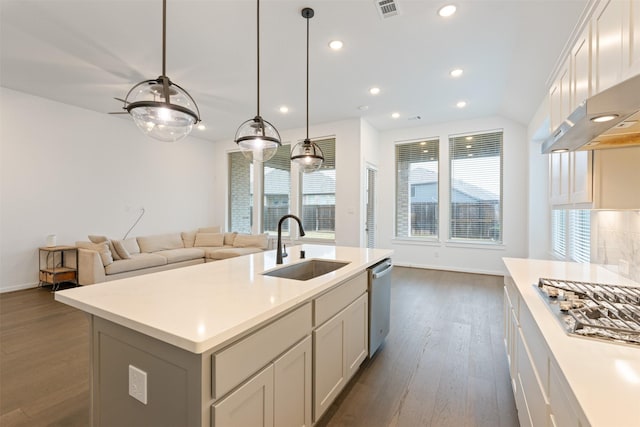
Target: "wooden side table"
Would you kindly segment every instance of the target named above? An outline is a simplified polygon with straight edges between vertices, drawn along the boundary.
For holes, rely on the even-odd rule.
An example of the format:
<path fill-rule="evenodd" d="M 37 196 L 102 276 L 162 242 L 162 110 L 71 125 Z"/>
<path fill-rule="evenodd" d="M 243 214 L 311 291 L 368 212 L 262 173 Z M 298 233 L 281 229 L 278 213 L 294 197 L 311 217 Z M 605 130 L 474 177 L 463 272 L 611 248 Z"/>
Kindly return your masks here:
<path fill-rule="evenodd" d="M 52 285 L 52 292 L 58 290 L 60 283 L 71 282 L 78 285 L 78 249 L 74 246 L 69 246 L 57 245 L 59 246 L 43 247 L 39 247 L 39 287 L 48 284 Z M 67 255 L 72 252 L 75 256 L 75 266 L 70 266 L 65 263 L 65 255 Z"/>

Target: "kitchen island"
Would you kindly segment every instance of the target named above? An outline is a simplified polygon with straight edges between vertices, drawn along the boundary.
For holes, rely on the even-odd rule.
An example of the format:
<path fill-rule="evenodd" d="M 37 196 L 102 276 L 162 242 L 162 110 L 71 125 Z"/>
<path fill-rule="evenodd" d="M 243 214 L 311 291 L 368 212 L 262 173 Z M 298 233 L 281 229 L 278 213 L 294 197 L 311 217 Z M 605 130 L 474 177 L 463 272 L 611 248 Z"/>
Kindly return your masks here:
<path fill-rule="evenodd" d="M 505 342 L 510 368 L 510 373 L 521 426 L 640 427 L 640 346 L 631 344 L 621 344 L 568 335 L 536 289 L 539 278 L 546 278 L 617 285 L 638 286 L 638 284 L 596 265 L 550 261 L 504 258 L 508 273 L 505 277 L 504 307 L 505 325 Z"/>
<path fill-rule="evenodd" d="M 318 420 L 367 355 L 367 268 L 391 255 L 391 250 L 311 245 L 291 246 L 282 266 L 276 266 L 276 251 L 266 252 L 58 292 L 55 299 L 89 313 L 91 322 L 92 425 L 162 425 L 201 426 L 254 425 L 311 425 Z M 267 276 L 262 273 L 300 262 L 300 250 L 305 250 L 307 259 L 336 260 L 348 263 L 339 269 L 306 281 Z"/>

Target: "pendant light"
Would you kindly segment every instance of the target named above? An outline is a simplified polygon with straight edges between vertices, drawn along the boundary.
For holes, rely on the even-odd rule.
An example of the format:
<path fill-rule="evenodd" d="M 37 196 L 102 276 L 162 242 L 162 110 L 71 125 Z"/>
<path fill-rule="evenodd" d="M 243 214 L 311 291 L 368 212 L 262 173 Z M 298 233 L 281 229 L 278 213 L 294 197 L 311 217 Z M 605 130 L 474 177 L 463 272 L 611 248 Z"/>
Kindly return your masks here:
<path fill-rule="evenodd" d="M 313 9 L 309 8 L 304 8 L 301 14 L 307 21 L 307 57 L 306 61 L 307 66 L 306 83 L 306 137 L 304 141 L 296 144 L 292 150 L 291 157 L 292 162 L 296 163 L 303 173 L 309 173 L 318 170 L 321 166 L 324 160 L 324 156 L 320 147 L 309 139 L 309 21 L 314 15 Z"/>
<path fill-rule="evenodd" d="M 147 135 L 158 140 L 168 142 L 174 142 L 188 135 L 195 124 L 201 121 L 198 107 L 196 103 L 186 90 L 171 81 L 166 75 L 166 0 L 163 0 L 162 33 L 162 75 L 157 78 L 140 82 L 129 91 L 124 101 L 124 109 L 129 112 L 137 126 Z"/>
<path fill-rule="evenodd" d="M 243 155 L 250 161 L 254 161 L 264 162 L 272 158 L 276 153 L 281 144 L 281 138 L 276 128 L 270 123 L 264 120 L 260 115 L 260 1 L 257 0 L 257 102 L 257 113 L 255 117 L 246 121 L 240 125 L 235 136 L 235 141 L 238 145 Z"/>

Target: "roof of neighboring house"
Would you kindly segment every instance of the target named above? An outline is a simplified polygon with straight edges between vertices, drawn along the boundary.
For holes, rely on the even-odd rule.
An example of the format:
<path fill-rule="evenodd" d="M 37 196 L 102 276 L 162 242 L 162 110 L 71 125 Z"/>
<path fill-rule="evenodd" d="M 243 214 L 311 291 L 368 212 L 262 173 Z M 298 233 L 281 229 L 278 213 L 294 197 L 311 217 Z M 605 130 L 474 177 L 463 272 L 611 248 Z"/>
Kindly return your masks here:
<path fill-rule="evenodd" d="M 313 173 L 303 175 L 303 186 L 305 195 L 331 194 L 335 194 L 335 171 L 320 171 Z M 265 173 L 264 192 L 266 195 L 289 194 L 290 190 L 290 174 L 289 170 L 271 169 Z"/>
<path fill-rule="evenodd" d="M 411 202 L 433 202 L 437 201 L 437 174 L 433 171 L 420 168 L 411 171 L 409 178 L 409 182 L 411 186 L 416 188 L 415 192 L 415 196 L 411 198 Z M 499 199 L 499 195 L 488 190 L 462 180 L 453 179 L 453 203 L 467 203 L 475 201 L 493 201 Z"/>

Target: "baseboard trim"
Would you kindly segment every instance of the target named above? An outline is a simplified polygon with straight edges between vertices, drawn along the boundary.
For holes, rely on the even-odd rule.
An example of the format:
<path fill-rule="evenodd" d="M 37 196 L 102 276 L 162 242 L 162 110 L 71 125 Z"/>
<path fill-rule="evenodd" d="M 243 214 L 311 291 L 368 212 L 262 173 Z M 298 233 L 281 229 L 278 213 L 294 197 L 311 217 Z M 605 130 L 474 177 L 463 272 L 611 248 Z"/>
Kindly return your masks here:
<path fill-rule="evenodd" d="M 0 288 L 0 293 L 6 293 L 11 292 L 28 289 L 34 288 L 38 288 L 38 283 L 28 283 L 26 284 L 12 285 L 12 286 Z"/>
<path fill-rule="evenodd" d="M 502 276 L 506 275 L 504 271 L 485 270 L 479 269 L 475 269 L 452 267 L 448 266 L 436 265 L 415 264 L 396 262 L 394 261 L 394 266 L 411 268 L 426 269 L 447 271 L 456 272 L 487 275 Z"/>

